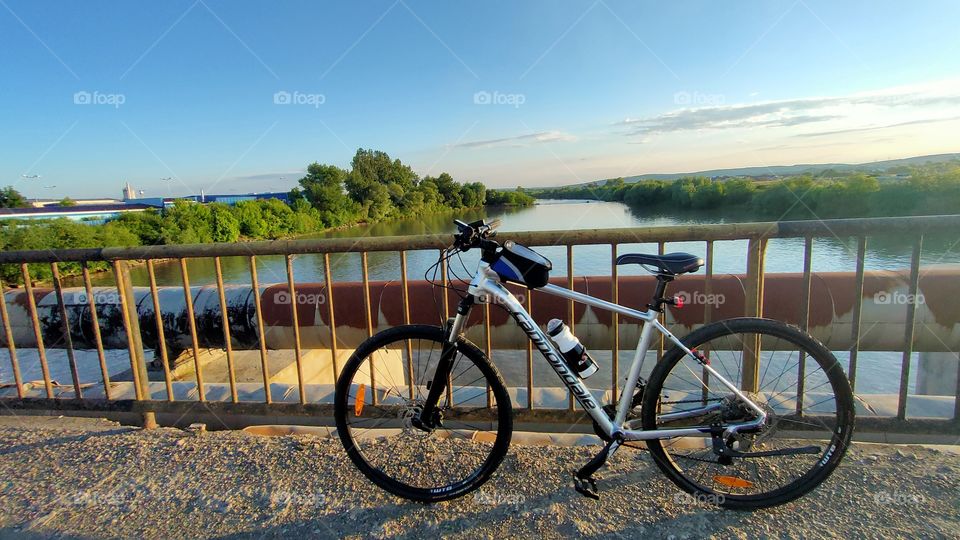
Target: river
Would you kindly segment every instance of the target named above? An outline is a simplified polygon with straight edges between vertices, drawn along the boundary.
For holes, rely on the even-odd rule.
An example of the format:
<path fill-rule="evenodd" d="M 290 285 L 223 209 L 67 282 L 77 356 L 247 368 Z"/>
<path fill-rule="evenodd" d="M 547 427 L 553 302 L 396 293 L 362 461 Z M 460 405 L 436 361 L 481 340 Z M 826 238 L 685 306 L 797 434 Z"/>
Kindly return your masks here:
<path fill-rule="evenodd" d="M 689 212 L 679 213 L 645 212 L 614 202 L 542 200 L 530 208 L 491 208 L 402 219 L 322 233 L 314 237 L 398 236 L 431 233 L 451 233 L 456 229 L 451 220 L 502 219 L 500 238 L 508 239 L 512 231 L 595 229 L 764 221 L 756 216 L 718 212 Z M 879 234 L 868 239 L 865 266 L 867 270 L 896 270 L 909 268 L 913 238 Z M 900 377 L 900 352 L 862 352 L 860 363 L 864 387 L 878 393 L 896 393 Z M 814 239 L 812 266 L 815 272 L 854 272 L 856 267 L 857 238 L 829 238 Z M 766 272 L 803 272 L 803 239 L 772 239 L 767 246 Z M 610 246 L 581 246 L 574 249 L 574 275 L 610 275 Z M 746 265 L 746 240 L 715 242 L 714 274 L 744 273 Z M 922 265 L 959 264 L 956 235 L 932 235 L 924 238 Z M 370 253 L 368 259 L 370 278 L 374 280 L 398 280 L 400 264 L 398 253 Z M 331 255 L 331 272 L 334 281 L 358 281 L 362 278 L 359 252 Z M 301 255 L 294 259 L 294 275 L 298 283 L 323 282 L 323 256 Z M 258 257 L 260 284 L 287 282 L 284 257 Z M 250 284 L 248 261 L 243 257 L 227 257 L 222 260 L 225 283 Z M 425 271 L 437 261 L 437 250 L 408 252 L 408 276 L 410 280 L 422 279 Z M 212 259 L 190 259 L 188 263 L 191 285 L 204 285 L 216 282 Z M 158 285 L 177 286 L 182 283 L 178 264 L 163 263 L 155 266 Z M 567 274 L 565 247 L 534 247 L 553 261 L 555 275 Z M 701 255 L 705 252 L 705 242 L 675 242 L 666 244 L 666 251 L 686 251 Z M 624 244 L 619 246 L 619 253 L 636 252 L 656 253 L 657 244 Z M 132 268 L 132 279 L 135 285 L 148 285 L 145 266 Z M 96 285 L 113 286 L 113 277 L 109 272 L 93 276 Z M 463 257 L 469 270 L 475 268 L 477 254 L 471 251 Z M 633 264 L 620 268 L 621 276 L 644 272 Z M 842 364 L 847 365 L 848 353 L 837 351 Z M 74 278 L 66 281 L 68 285 L 77 286 L 82 284 Z M 915 352 L 910 373 L 917 373 Z M 911 376 L 910 390 L 916 383 Z"/>
<path fill-rule="evenodd" d="M 401 219 L 321 233 L 313 236 L 318 238 L 415 235 L 430 233 L 451 233 L 456 229 L 451 220 L 502 219 L 500 237 L 509 238 L 510 231 L 534 231 L 642 227 L 763 221 L 757 216 L 716 212 L 661 213 L 641 211 L 616 202 L 543 200 L 528 208 L 490 208 Z M 895 270 L 909 267 L 913 238 L 888 235 L 869 237 L 864 267 L 869 270 Z M 814 239 L 812 267 L 815 272 L 855 271 L 858 241 L 854 238 L 829 238 Z M 772 239 L 767 245 L 766 272 L 801 272 L 803 268 L 803 239 Z M 610 246 L 582 246 L 574 248 L 574 275 L 610 275 Z M 746 266 L 746 240 L 715 242 L 714 273 L 744 273 Z M 953 250 L 958 240 L 954 235 L 925 236 L 922 255 L 922 265 L 960 263 L 960 253 Z M 360 256 L 357 252 L 331 255 L 331 275 L 336 282 L 361 280 Z M 399 279 L 399 253 L 370 253 L 368 259 L 370 278 L 374 280 Z M 302 255 L 294 259 L 294 274 L 297 282 L 323 282 L 322 256 Z M 285 264 L 282 256 L 258 257 L 260 280 L 263 284 L 286 282 Z M 225 282 L 249 284 L 251 279 L 246 258 L 228 257 L 222 260 Z M 191 284 L 202 285 L 216 282 L 212 259 L 192 259 L 187 262 Z M 424 272 L 437 260 L 437 251 L 408 252 L 408 276 L 410 280 L 422 279 Z M 536 249 L 552 260 L 555 275 L 567 274 L 565 247 L 541 246 Z M 181 281 L 179 266 L 175 264 L 160 264 L 155 267 L 158 285 L 179 285 Z M 684 251 L 704 255 L 705 242 L 671 242 L 666 245 L 666 251 Z M 656 253 L 657 245 L 624 243 L 619 246 L 618 253 L 639 252 Z M 131 272 L 134 285 L 147 285 L 146 268 L 138 267 Z M 112 285 L 112 275 L 105 273 L 94 277 L 96 285 Z M 635 265 L 620 268 L 621 276 L 644 272 Z M 471 271 L 476 260 L 474 252 L 463 257 Z"/>

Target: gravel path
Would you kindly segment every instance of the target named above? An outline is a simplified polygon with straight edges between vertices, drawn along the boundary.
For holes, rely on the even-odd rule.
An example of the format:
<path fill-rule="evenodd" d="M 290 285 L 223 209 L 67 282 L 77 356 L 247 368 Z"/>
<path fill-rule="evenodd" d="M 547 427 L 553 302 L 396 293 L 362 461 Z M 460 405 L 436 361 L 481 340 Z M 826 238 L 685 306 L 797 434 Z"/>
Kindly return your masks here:
<path fill-rule="evenodd" d="M 173 429 L 146 431 L 100 422 L 53 421 L 20 417 L 0 420 L 0 537 L 35 538 L 51 537 L 128 538 L 323 536 L 328 537 L 486 537 L 652 537 L 657 538 L 858 537 L 920 537 L 957 538 L 960 532 L 960 454 L 925 447 L 855 446 L 832 478 L 800 502 L 754 514 L 721 510 L 691 502 L 659 474 L 646 452 L 623 448 L 600 474 L 602 498 L 598 503 L 581 497 L 570 487 L 569 475 L 597 450 L 591 447 L 513 447 L 495 477 L 479 491 L 459 500 L 424 507 L 380 492 L 351 466 L 337 440 L 305 436 L 261 437 L 238 432 L 195 434 Z"/>

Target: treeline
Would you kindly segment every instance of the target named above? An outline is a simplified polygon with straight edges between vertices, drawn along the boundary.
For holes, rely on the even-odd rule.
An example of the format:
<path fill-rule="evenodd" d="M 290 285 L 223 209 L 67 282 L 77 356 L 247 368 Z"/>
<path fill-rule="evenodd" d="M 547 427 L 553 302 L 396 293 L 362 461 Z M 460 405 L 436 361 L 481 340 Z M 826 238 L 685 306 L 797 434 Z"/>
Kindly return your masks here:
<path fill-rule="evenodd" d="M 147 245 L 187 243 L 232 242 L 242 239 L 275 239 L 323 230 L 325 226 L 317 210 L 304 200 L 294 201 L 289 205 L 277 198 L 238 202 L 234 207 L 222 203 L 200 204 L 186 200 L 179 200 L 166 209 L 123 213 L 115 219 L 101 224 L 89 224 L 64 218 L 42 221 L 0 220 L 0 247 L 5 251 L 24 250 L 116 247 Z M 1 265 L 0 276 L 6 284 L 23 282 L 16 265 Z M 30 264 L 32 278 L 46 281 L 51 278 L 50 265 Z M 81 271 L 78 263 L 62 262 L 58 265 L 63 275 L 75 275 Z M 90 263 L 90 268 L 95 271 L 108 268 L 105 263 Z"/>
<path fill-rule="evenodd" d="M 774 219 L 797 219 L 947 214 L 960 212 L 960 162 L 910 168 L 909 174 L 898 171 L 902 177 L 881 181 L 877 176 L 860 172 L 844 173 L 834 177 L 803 175 L 765 182 L 742 178 L 712 180 L 705 177 L 687 177 L 672 181 L 648 180 L 627 184 L 621 179 L 579 186 L 533 190 L 528 192 L 537 198 L 582 199 L 624 202 L 632 207 L 687 210 L 739 210 Z"/>
<path fill-rule="evenodd" d="M 673 181 L 649 180 L 626 184 L 622 178 L 609 180 L 602 184 L 597 183 L 578 186 L 572 186 L 534 190 L 530 192 L 535 198 L 584 199 L 623 202 L 632 206 L 643 207 L 660 206 L 687 209 L 697 209 L 710 208 L 722 203 L 728 205 L 740 205 L 750 200 L 756 190 L 755 183 L 746 180 L 736 179 L 723 182 L 714 182 L 704 177 L 689 177 Z"/>
<path fill-rule="evenodd" d="M 487 191 L 486 204 L 490 206 L 502 206 L 525 207 L 535 204 L 535 198 L 525 192 L 523 187 L 517 187 L 515 191 L 499 190 L 491 191 Z"/>
<path fill-rule="evenodd" d="M 399 217 L 409 217 L 431 212 L 481 207 L 486 204 L 531 205 L 534 199 L 522 193 L 490 191 L 481 182 L 459 183 L 447 173 L 420 178 L 409 166 L 381 151 L 359 149 L 353 158 L 349 171 L 336 166 L 314 163 L 308 166 L 307 175 L 299 181 L 300 187 L 291 192 L 293 200 L 304 198 L 318 211 L 323 222 L 330 227 L 362 221 L 377 221 Z"/>
<path fill-rule="evenodd" d="M 420 178 L 410 167 L 380 151 L 359 149 L 354 157 L 349 171 L 332 165 L 313 163 L 290 194 L 289 203 L 278 199 L 242 201 L 232 206 L 220 203 L 201 204 L 188 200 L 177 200 L 172 206 L 162 209 L 123 213 L 115 219 L 101 224 L 91 224 L 64 218 L 53 220 L 0 219 L 0 247 L 3 251 L 108 247 L 167 244 L 183 244 L 275 239 L 317 232 L 334 227 L 421 215 L 428 213 L 481 207 L 485 204 L 523 206 L 533 204 L 534 200 L 520 188 L 515 191 L 489 191 L 481 182 L 459 183 L 446 173 Z M 10 186 L 0 190 L 0 207 L 29 207 L 25 198 Z M 21 282 L 18 268 L 6 264 L 0 271 L 5 283 Z M 30 269 L 32 277 L 45 281 L 51 277 L 50 265 L 32 265 Z M 64 275 L 79 273 L 80 267 L 75 263 L 62 263 L 59 268 Z M 107 268 L 102 263 L 90 266 L 96 270 Z"/>

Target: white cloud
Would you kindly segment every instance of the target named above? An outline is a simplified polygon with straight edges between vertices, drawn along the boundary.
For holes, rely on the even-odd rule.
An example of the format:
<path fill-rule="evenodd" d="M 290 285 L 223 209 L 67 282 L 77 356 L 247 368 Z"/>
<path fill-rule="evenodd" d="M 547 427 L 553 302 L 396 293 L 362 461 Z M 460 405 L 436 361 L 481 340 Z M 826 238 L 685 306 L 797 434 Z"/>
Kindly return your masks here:
<path fill-rule="evenodd" d="M 892 118 L 898 111 L 909 110 L 914 118 L 918 112 L 960 108 L 960 80 L 949 80 L 923 85 L 904 86 L 844 96 L 801 98 L 745 104 L 711 106 L 679 109 L 648 117 L 638 118 L 628 118 L 614 125 L 630 136 L 697 130 L 717 130 L 794 127 L 809 124 L 834 121 L 853 121 L 874 120 L 868 125 L 844 125 L 835 130 L 863 128 L 876 124 L 877 114 L 889 113 Z"/>
<path fill-rule="evenodd" d="M 824 136 L 875 131 L 915 125 L 930 124 L 960 120 L 960 116 L 951 116 L 949 117 L 941 117 L 920 119 L 907 121 L 891 124 L 867 126 L 834 130 L 802 133 L 793 136 L 795 137 L 819 137 Z"/>
<path fill-rule="evenodd" d="M 543 143 L 577 141 L 576 137 L 570 134 L 560 131 L 546 131 L 501 138 L 465 142 L 452 145 L 456 148 L 480 148 L 503 147 L 519 147 Z"/>

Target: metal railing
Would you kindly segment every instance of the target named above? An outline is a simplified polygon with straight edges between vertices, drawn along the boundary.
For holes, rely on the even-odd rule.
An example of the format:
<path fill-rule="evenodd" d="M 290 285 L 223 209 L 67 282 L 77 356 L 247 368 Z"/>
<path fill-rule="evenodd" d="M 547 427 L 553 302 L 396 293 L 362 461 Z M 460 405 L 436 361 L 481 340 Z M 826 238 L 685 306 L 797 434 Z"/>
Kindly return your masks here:
<path fill-rule="evenodd" d="M 295 255 L 318 254 L 323 256 L 329 338 L 334 377 L 338 372 L 338 344 L 333 281 L 330 269 L 330 254 L 359 253 L 361 261 L 365 334 L 374 335 L 368 254 L 372 252 L 399 252 L 403 322 L 411 322 L 410 285 L 407 274 L 407 252 L 418 250 L 443 250 L 450 242 L 449 234 L 399 237 L 346 238 L 193 245 L 166 245 L 120 248 L 45 250 L 0 253 L 0 265 L 18 264 L 43 379 L 43 397 L 28 396 L 24 389 L 6 296 L 0 305 L 15 394 L 0 400 L 9 409 L 120 412 L 141 414 L 168 413 L 184 418 L 195 402 L 176 400 L 155 271 L 156 261 L 171 260 L 179 263 L 196 383 L 196 399 L 215 415 L 278 416 L 330 416 L 330 404 L 308 400 L 304 378 L 303 351 L 292 260 Z M 920 264 L 924 235 L 960 231 L 960 215 L 916 217 L 853 219 L 615 229 L 508 233 L 511 239 L 530 246 L 564 246 L 566 250 L 566 286 L 574 287 L 574 247 L 589 245 L 610 245 L 610 300 L 618 302 L 621 280 L 615 262 L 620 244 L 656 243 L 661 254 L 669 242 L 703 242 L 705 247 L 705 294 L 710 294 L 715 283 L 715 242 L 730 240 L 747 240 L 744 316 L 762 316 L 764 311 L 765 255 L 768 240 L 779 238 L 804 238 L 799 324 L 805 331 L 810 324 L 813 240 L 817 238 L 857 238 L 857 255 L 854 295 L 860 299 L 864 290 L 867 238 L 878 235 L 901 234 L 915 238 L 910 260 L 909 292 L 916 296 L 920 277 Z M 261 402 L 239 400 L 221 258 L 242 257 L 248 259 L 252 291 L 261 291 L 257 270 L 257 257 L 284 255 L 290 304 L 299 403 L 279 402 L 271 395 L 271 377 L 260 294 L 253 294 L 264 398 Z M 207 398 L 187 259 L 212 258 L 215 265 L 230 397 L 228 401 L 212 401 Z M 126 336 L 134 394 L 132 398 L 113 395 L 89 267 L 94 261 L 108 262 L 112 266 Z M 65 262 L 80 262 L 104 391 L 103 399 L 85 396 L 78 372 L 59 266 Z M 49 264 L 74 388 L 71 397 L 55 397 L 29 264 Z M 145 261 L 159 347 L 159 363 L 162 368 L 166 399 L 152 399 L 138 313 L 130 278 L 130 261 Z M 952 420 L 905 422 L 911 358 L 914 350 L 916 303 L 907 303 L 895 423 L 903 429 L 956 429 L 960 411 L 960 380 L 959 376 Z M 533 406 L 533 348 L 526 345 L 527 404 L 518 413 L 522 421 L 576 421 L 572 395 L 565 411 L 546 411 Z M 852 385 L 856 386 L 862 312 L 855 301 L 851 329 L 848 374 Z M 612 372 L 609 389 L 613 400 L 617 400 L 619 365 L 620 327 L 617 314 L 613 314 L 610 341 Z M 482 307 L 483 345 L 488 355 L 493 355 L 490 306 Z M 575 331 L 574 302 L 568 301 L 567 312 L 571 329 Z M 704 306 L 703 323 L 711 322 L 712 313 L 709 304 Z M 525 295 L 526 309 L 533 309 L 535 292 Z M 448 295 L 442 294 L 444 313 L 450 314 Z M 657 345 L 658 360 L 664 353 L 663 337 Z M 441 278 L 445 285 L 450 280 L 444 267 Z"/>

